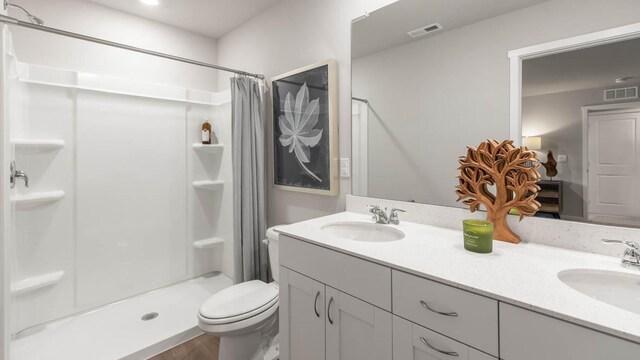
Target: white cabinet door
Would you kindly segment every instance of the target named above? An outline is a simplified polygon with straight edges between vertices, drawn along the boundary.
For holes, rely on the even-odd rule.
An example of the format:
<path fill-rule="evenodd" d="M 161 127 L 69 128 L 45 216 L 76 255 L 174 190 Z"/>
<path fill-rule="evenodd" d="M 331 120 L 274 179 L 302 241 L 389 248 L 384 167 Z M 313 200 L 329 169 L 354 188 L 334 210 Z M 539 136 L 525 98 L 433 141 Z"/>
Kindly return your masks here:
<path fill-rule="evenodd" d="M 327 312 L 326 319 L 326 360 L 392 360 L 392 315 L 387 312 L 368 303 L 327 286 L 326 291 Z"/>
<path fill-rule="evenodd" d="M 280 326 L 280 336 L 281 340 L 280 353 L 280 360 L 325 360 L 325 288 L 323 284 L 283 267 L 280 267 Z"/>

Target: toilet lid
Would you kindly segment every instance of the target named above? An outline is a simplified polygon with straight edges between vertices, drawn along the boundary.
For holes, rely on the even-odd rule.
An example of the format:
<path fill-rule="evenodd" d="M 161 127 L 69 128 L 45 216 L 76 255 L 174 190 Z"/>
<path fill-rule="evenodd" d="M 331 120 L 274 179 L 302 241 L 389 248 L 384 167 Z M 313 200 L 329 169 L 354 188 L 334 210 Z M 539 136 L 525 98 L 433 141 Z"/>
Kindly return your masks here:
<path fill-rule="evenodd" d="M 263 282 L 259 280 L 253 280 L 243 283 L 234 285 L 219 292 L 211 296 L 200 308 L 200 314 L 204 317 L 210 319 L 219 319 L 232 318 L 235 322 L 262 312 L 272 306 L 278 299 L 278 287 Z"/>

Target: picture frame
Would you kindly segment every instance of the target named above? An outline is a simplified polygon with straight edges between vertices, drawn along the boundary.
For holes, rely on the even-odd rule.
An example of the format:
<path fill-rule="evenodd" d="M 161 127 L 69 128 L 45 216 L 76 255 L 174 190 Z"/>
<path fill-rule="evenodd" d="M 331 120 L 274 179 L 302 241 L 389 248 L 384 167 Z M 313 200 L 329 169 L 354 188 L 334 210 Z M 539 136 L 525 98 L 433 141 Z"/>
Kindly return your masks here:
<path fill-rule="evenodd" d="M 330 196 L 339 195 L 338 149 L 337 92 L 337 64 L 335 60 L 329 59 L 282 74 L 271 79 L 272 90 L 273 130 L 273 183 L 275 187 L 283 190 Z"/>

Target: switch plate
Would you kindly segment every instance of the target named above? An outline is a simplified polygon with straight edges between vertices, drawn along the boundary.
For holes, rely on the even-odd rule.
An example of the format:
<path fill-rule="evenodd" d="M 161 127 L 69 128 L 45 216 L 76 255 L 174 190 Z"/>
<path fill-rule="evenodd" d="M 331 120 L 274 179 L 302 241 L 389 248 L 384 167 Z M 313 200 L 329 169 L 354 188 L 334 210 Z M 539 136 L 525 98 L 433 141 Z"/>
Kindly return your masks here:
<path fill-rule="evenodd" d="M 567 161 L 567 155 L 558 155 L 558 159 L 557 162 L 560 163 L 566 163 Z"/>
<path fill-rule="evenodd" d="M 350 176 L 350 159 L 348 158 L 341 158 L 340 161 L 340 176 L 343 178 L 349 178 Z"/>

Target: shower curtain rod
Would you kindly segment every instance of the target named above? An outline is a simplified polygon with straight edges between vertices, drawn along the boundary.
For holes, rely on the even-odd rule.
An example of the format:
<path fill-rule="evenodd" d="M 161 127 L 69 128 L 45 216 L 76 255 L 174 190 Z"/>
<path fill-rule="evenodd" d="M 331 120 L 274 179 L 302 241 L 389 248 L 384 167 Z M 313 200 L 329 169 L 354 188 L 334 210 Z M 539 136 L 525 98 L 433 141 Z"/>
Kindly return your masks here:
<path fill-rule="evenodd" d="M 233 73 L 243 76 L 248 76 L 263 80 L 266 78 L 263 74 L 256 74 L 212 64 L 190 59 L 141 48 L 123 44 L 102 39 L 62 30 L 19 20 L 15 18 L 0 14 L 0 23 L 28 28 L 77 39 L 104 45 L 154 56 L 190 64 Z"/>

